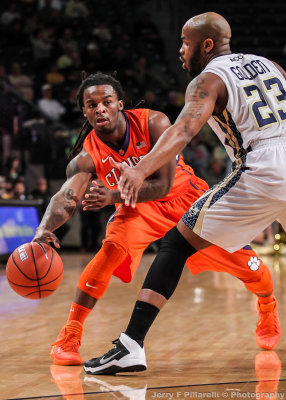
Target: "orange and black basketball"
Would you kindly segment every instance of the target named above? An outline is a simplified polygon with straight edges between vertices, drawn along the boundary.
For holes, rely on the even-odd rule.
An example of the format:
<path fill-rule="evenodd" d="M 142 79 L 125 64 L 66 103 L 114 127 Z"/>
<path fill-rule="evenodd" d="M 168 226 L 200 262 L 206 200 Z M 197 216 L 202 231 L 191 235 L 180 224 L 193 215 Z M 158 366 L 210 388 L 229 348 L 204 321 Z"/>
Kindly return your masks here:
<path fill-rule="evenodd" d="M 52 294 L 57 289 L 61 282 L 63 277 L 63 264 L 60 256 L 54 249 L 45 243 L 32 242 L 30 243 L 26 243 L 15 249 L 8 259 L 6 266 L 6 273 L 8 281 L 12 289 L 18 294 L 24 297 L 32 299 L 38 299 L 46 297 Z"/>

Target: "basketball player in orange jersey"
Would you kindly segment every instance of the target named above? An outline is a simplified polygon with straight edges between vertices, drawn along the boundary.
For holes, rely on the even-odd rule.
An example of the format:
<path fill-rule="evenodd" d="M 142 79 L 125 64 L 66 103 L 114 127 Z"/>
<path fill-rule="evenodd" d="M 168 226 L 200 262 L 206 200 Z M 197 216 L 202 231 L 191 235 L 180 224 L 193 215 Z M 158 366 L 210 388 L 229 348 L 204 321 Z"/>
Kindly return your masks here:
<path fill-rule="evenodd" d="M 168 118 L 160 112 L 147 109 L 123 110 L 123 93 L 120 83 L 111 76 L 98 73 L 84 79 L 78 91 L 78 104 L 87 119 L 71 154 L 72 159 L 67 168 L 67 179 L 60 190 L 52 198 L 33 240 L 51 242 L 59 248 L 59 242 L 53 231 L 63 224 L 72 214 L 78 202 L 84 194 L 91 179 L 98 178 L 92 192 L 85 195 L 85 209 L 100 208 L 113 203 L 117 209 L 108 222 L 105 239 L 100 250 L 85 268 L 80 277 L 75 296 L 66 325 L 62 328 L 56 341 L 52 346 L 51 357 L 56 365 L 75 365 L 83 363 L 79 352 L 84 321 L 107 288 L 112 275 L 119 277 L 124 282 L 129 282 L 137 269 L 143 252 L 151 242 L 160 238 L 177 223 L 183 214 L 196 199 L 208 189 L 207 183 L 195 176 L 191 167 L 186 165 L 180 156 L 163 166 L 145 181 L 139 193 L 138 202 L 135 208 L 125 206 L 117 188 L 119 176 L 108 160 L 111 155 L 114 160 L 134 166 L 149 152 L 165 129 L 171 125 Z M 280 329 L 275 298 L 272 294 L 273 285 L 270 272 L 249 246 L 231 255 L 218 247 L 214 246 L 202 251 L 187 261 L 187 265 L 194 274 L 204 270 L 223 271 L 228 272 L 242 280 L 247 288 L 258 296 L 259 321 L 256 332 L 256 341 L 261 348 L 274 348 L 280 337 Z"/>

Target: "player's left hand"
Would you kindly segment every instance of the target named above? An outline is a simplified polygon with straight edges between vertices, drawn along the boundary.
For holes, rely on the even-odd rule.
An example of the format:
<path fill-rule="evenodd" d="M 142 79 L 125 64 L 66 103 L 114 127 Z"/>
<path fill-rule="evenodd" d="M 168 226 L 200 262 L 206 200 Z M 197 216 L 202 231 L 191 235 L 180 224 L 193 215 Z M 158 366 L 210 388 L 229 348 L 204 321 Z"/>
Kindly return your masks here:
<path fill-rule="evenodd" d="M 109 160 L 111 165 L 119 170 L 121 174 L 118 185 L 118 189 L 121 194 L 121 198 L 125 200 L 124 202 L 127 206 L 131 205 L 134 209 L 135 208 L 139 190 L 144 182 L 145 176 L 143 172 L 141 172 L 137 167 L 131 168 L 125 164 L 116 162 L 110 157 Z"/>
<path fill-rule="evenodd" d="M 103 182 L 100 180 L 96 180 L 92 181 L 93 186 L 90 187 L 90 192 L 84 195 L 85 199 L 82 201 L 83 209 L 84 211 L 91 210 L 97 210 L 102 208 L 108 205 L 113 204 L 112 199 L 111 190 L 110 190 L 104 186 Z"/>

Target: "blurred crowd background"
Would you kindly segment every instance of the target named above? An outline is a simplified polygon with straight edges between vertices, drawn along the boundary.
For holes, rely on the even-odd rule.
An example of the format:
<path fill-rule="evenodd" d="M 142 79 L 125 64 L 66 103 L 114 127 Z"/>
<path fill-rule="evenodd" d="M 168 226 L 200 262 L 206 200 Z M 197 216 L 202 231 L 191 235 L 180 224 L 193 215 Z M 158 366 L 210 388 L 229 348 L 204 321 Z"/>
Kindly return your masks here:
<path fill-rule="evenodd" d="M 22 0 L 1 0 L 0 15 L 0 199 L 42 199 L 44 210 L 52 195 L 61 185 L 64 180 L 68 154 L 76 139 L 83 121 L 82 114 L 76 103 L 76 93 L 81 81 L 81 70 L 91 73 L 99 71 L 110 74 L 116 71 L 125 92 L 125 108 L 133 108 L 141 99 L 145 100 L 143 107 L 164 111 L 174 123 L 184 103 L 184 94 L 188 80 L 187 74 L 182 71 L 179 56 L 181 26 L 189 17 L 207 11 L 216 11 L 225 16 L 232 25 L 232 52 L 250 52 L 266 56 L 286 68 L 286 2 L 261 1 L 252 5 L 245 0 L 239 2 L 218 0 L 215 5 L 210 1 L 201 1 L 197 4 L 183 0 Z M 230 164 L 224 149 L 207 125 L 183 152 L 185 161 L 193 167 L 196 173 L 211 185 L 221 180 L 230 169 Z M 106 211 L 83 213 L 79 204 L 75 233 L 69 222 L 59 233 L 61 238 L 70 235 L 65 244 L 75 244 L 85 250 L 94 249 L 100 245 L 100 232 L 104 231 L 103 221 L 112 208 Z"/>

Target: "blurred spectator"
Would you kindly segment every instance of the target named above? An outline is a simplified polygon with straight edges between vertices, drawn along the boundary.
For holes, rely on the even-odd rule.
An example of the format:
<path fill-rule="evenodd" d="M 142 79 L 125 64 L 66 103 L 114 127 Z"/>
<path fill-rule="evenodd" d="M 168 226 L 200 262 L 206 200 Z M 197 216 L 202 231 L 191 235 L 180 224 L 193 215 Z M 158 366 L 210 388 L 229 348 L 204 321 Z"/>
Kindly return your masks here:
<path fill-rule="evenodd" d="M 160 36 L 157 28 L 155 24 L 151 19 L 151 15 L 147 12 L 143 12 L 140 16 L 140 20 L 139 18 L 134 25 L 134 31 L 136 35 L 140 39 L 150 47 L 148 48 L 154 50 L 162 56 L 165 54 L 164 44 Z"/>
<path fill-rule="evenodd" d="M 31 16 L 26 19 L 25 28 L 24 26 L 24 31 L 30 38 L 36 37 L 37 31 L 41 28 L 39 27 L 43 28 L 40 21 L 40 17 L 38 12 L 34 12 Z"/>
<path fill-rule="evenodd" d="M 1 199 L 8 200 L 25 200 L 26 198 L 26 186 L 23 180 L 18 179 L 13 182 L 6 182 L 6 184 L 4 180 L 4 186 L 2 182 L 2 184 L 5 188 L 4 191 L 1 196 Z"/>
<path fill-rule="evenodd" d="M 52 196 L 49 191 L 48 187 L 48 183 L 45 177 L 39 177 L 36 182 L 36 185 L 33 191 L 32 191 L 28 197 L 28 199 L 38 200 L 42 200 L 41 211 L 42 215 L 43 215 L 50 201 Z M 58 237 L 60 241 L 62 240 L 67 233 L 69 231 L 70 227 L 69 223 L 65 223 L 55 231 L 56 236 Z"/>
<path fill-rule="evenodd" d="M 121 46 L 122 38 L 123 34 L 124 36 L 125 30 L 121 24 L 118 22 L 116 22 L 112 25 L 111 30 L 111 34 L 113 39 L 112 41 L 115 47 L 118 47 L 120 44 Z"/>
<path fill-rule="evenodd" d="M 12 156 L 8 157 L 6 164 L 4 168 L 4 172 L 5 178 L 7 182 L 13 182 L 18 181 L 21 176 L 23 175 L 21 169 L 20 161 L 19 157 L 11 155 Z"/>
<path fill-rule="evenodd" d="M 13 186 L 12 182 L 6 182 L 4 177 L 4 180 L 1 185 L 2 187 L 0 198 L 3 200 L 8 200 L 12 199 L 14 194 L 13 193 Z"/>
<path fill-rule="evenodd" d="M 99 40 L 103 42 L 109 42 L 112 38 L 111 32 L 104 22 L 100 22 L 96 28 L 92 29 L 92 35 L 96 37 Z"/>
<path fill-rule="evenodd" d="M 38 101 L 38 105 L 42 112 L 46 115 L 51 119 L 55 121 L 56 121 L 60 120 L 63 115 L 65 114 L 66 110 L 64 106 L 57 100 L 53 98 L 52 90 L 52 86 L 50 84 L 46 84 L 41 87 L 42 94 L 42 98 Z"/>
<path fill-rule="evenodd" d="M 20 200 L 25 200 L 26 198 L 26 186 L 23 180 L 18 180 L 14 182 L 12 188 L 12 195 L 11 199 Z"/>
<path fill-rule="evenodd" d="M 56 27 L 60 24 L 61 20 L 60 15 L 60 10 L 57 9 L 52 6 L 52 0 L 46 0 L 45 6 L 41 9 L 39 10 L 39 14 L 41 22 L 46 26 L 52 27 Z"/>
<path fill-rule="evenodd" d="M 154 110 L 160 110 L 161 107 L 160 106 L 156 101 L 156 94 L 152 91 L 151 90 L 147 90 L 144 94 L 143 99 L 144 99 L 144 103 L 143 103 L 142 107 L 147 108 Z"/>
<path fill-rule="evenodd" d="M 0 198 L 1 200 L 3 195 L 6 191 L 6 182 L 5 177 L 0 175 Z"/>
<path fill-rule="evenodd" d="M 222 160 L 216 159 L 214 157 L 208 166 L 208 169 L 206 173 L 205 172 L 207 182 L 210 187 L 216 184 L 224 178 L 226 174 L 225 162 Z"/>
<path fill-rule="evenodd" d="M 9 79 L 7 74 L 5 65 L 4 64 L 0 64 L 0 81 L 3 85 L 3 81 L 5 83 L 9 83 Z"/>
<path fill-rule="evenodd" d="M 65 77 L 63 73 L 59 72 L 58 67 L 56 62 L 53 62 L 51 65 L 49 70 L 46 75 L 46 82 L 52 85 L 60 85 L 64 83 L 65 81 Z"/>
<path fill-rule="evenodd" d="M 61 10 L 63 5 L 62 4 L 62 0 L 38 0 L 38 7 L 41 11 L 42 10 L 48 7 L 59 11 Z"/>
<path fill-rule="evenodd" d="M 1 14 L 1 21 L 2 25 L 7 26 L 12 23 L 15 19 L 19 19 L 20 18 L 20 14 L 18 10 L 17 11 L 17 6 L 16 2 L 11 2 L 9 6 L 9 9 L 5 11 Z"/>
<path fill-rule="evenodd" d="M 36 185 L 34 189 L 30 194 L 28 197 L 29 199 L 38 200 L 42 200 L 43 204 L 42 202 L 41 209 L 43 215 L 50 201 L 51 197 L 51 196 L 48 190 L 48 184 L 46 178 L 42 177 L 39 177 L 36 182 Z"/>
<path fill-rule="evenodd" d="M 172 124 L 174 123 L 182 109 L 181 105 L 179 103 L 179 97 L 177 92 L 173 91 L 170 91 L 168 95 L 168 101 L 164 109 L 165 114 L 168 116 Z"/>
<path fill-rule="evenodd" d="M 81 62 L 79 53 L 74 51 L 72 47 L 65 46 L 64 52 L 57 60 L 57 65 L 58 69 L 62 71 L 66 70 L 71 67 L 75 67 L 79 68 L 81 66 Z"/>
<path fill-rule="evenodd" d="M 153 70 L 150 69 L 148 61 L 146 57 L 139 57 L 139 58 L 135 63 L 135 74 L 137 80 L 137 84 L 139 85 L 141 91 L 148 89 L 154 90 L 154 88 L 160 89 L 163 90 L 163 89 L 167 90 L 168 88 L 168 83 L 158 74 Z"/>
<path fill-rule="evenodd" d="M 11 151 L 11 136 L 9 132 L 4 128 L 0 126 L 0 152 L 1 156 L 0 161 L 0 174 L 2 174 L 4 166 L 5 165 L 6 165 L 7 160 L 10 155 Z"/>
<path fill-rule="evenodd" d="M 83 18 L 87 17 L 89 13 L 88 9 L 84 3 L 80 0 L 69 0 L 66 5 L 65 11 L 64 12 L 67 17 L 72 19 Z"/>
<path fill-rule="evenodd" d="M 18 62 L 14 62 L 11 67 L 11 72 L 9 75 L 9 80 L 13 87 L 17 90 L 23 94 L 28 90 L 32 89 L 33 85 L 32 79 L 27 75 L 22 73 L 22 69 L 20 64 Z"/>
<path fill-rule="evenodd" d="M 81 248 L 83 252 L 90 251 L 94 252 L 99 249 L 100 245 L 99 240 L 101 233 L 101 216 L 102 212 L 101 210 L 97 211 L 83 211 L 80 207 L 81 227 L 80 233 L 81 239 Z"/>
<path fill-rule="evenodd" d="M 9 43 L 9 46 L 13 48 L 14 47 L 15 54 L 17 54 L 17 50 L 21 50 L 23 45 L 24 46 L 29 46 L 29 38 L 26 34 L 24 30 L 24 21 L 20 19 L 14 19 L 10 26 L 9 24 L 9 29 L 7 30 L 6 37 Z"/>
<path fill-rule="evenodd" d="M 191 165 L 195 172 L 201 179 L 206 179 L 208 172 L 209 165 L 210 153 L 205 143 L 201 139 L 199 135 L 194 137 L 190 143 L 186 146 L 182 153 L 184 159 L 187 164 Z"/>
<path fill-rule="evenodd" d="M 26 88 L 24 93 L 23 94 L 25 100 L 31 103 L 35 102 L 34 101 L 34 89 L 32 88 Z"/>
<path fill-rule="evenodd" d="M 70 90 L 68 98 L 65 104 L 66 109 L 65 120 L 70 123 L 78 119 L 82 118 L 82 112 L 79 108 L 77 102 L 77 97 L 78 87 L 72 87 Z"/>
<path fill-rule="evenodd" d="M 32 38 L 33 57 L 35 62 L 39 64 L 43 64 L 44 65 L 47 61 L 51 59 L 51 57 L 54 39 L 53 36 L 53 31 L 45 29 L 40 29 L 36 32 L 36 36 Z"/>
<path fill-rule="evenodd" d="M 126 50 L 125 50 L 123 46 L 119 45 L 110 57 L 110 62 L 112 66 L 113 69 L 117 71 L 122 71 L 127 68 L 130 67 L 131 67 L 131 63 Z"/>
<path fill-rule="evenodd" d="M 87 44 L 86 48 L 84 49 L 83 56 L 83 62 L 84 68 L 87 72 L 94 73 L 100 70 L 104 67 L 104 61 L 99 47 L 97 43 L 94 39 L 91 39 Z M 116 66 L 113 67 L 116 68 Z"/>
<path fill-rule="evenodd" d="M 67 47 L 75 52 L 78 52 L 79 50 L 78 42 L 73 38 L 73 33 L 72 29 L 68 28 L 66 28 L 63 33 L 63 35 L 58 41 L 59 44 L 63 52 L 66 48 Z"/>

